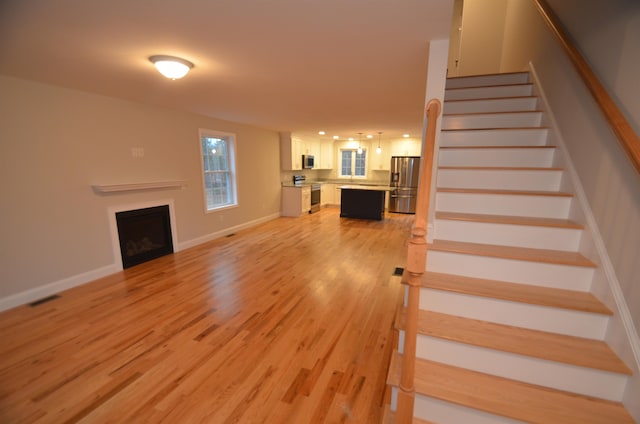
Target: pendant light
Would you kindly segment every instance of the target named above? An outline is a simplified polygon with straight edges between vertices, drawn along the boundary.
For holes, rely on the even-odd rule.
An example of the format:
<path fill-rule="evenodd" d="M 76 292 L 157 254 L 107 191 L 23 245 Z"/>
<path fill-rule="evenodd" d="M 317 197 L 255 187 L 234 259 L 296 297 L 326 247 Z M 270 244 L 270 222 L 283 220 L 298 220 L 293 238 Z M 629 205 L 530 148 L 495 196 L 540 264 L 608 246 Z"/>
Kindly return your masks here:
<path fill-rule="evenodd" d="M 361 140 L 362 132 L 358 133 L 359 137 L 359 142 L 357 150 L 358 155 L 363 153 L 363 150 L 361 146 Z"/>
<path fill-rule="evenodd" d="M 380 140 L 382 132 L 378 132 L 379 137 L 379 141 L 378 146 L 376 149 L 376 153 L 379 155 L 381 154 L 382 150 L 380 144 Z"/>

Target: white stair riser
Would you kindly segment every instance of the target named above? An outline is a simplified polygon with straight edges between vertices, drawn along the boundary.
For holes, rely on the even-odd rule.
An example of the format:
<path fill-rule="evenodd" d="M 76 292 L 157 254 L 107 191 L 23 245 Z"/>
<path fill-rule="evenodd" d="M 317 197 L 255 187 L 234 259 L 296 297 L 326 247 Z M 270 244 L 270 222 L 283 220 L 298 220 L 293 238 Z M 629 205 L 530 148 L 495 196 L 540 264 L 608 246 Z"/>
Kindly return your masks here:
<path fill-rule="evenodd" d="M 546 191 L 559 191 L 562 177 L 562 170 L 529 170 L 523 169 L 519 170 L 503 169 L 497 170 L 475 169 L 439 169 L 437 173 L 437 187 L 456 188 L 504 189 L 521 190 Z"/>
<path fill-rule="evenodd" d="M 446 147 L 469 146 L 541 146 L 546 145 L 548 130 L 545 128 L 528 128 L 526 129 L 496 129 L 474 130 L 464 130 L 442 131 L 440 138 L 440 147 Z"/>
<path fill-rule="evenodd" d="M 458 367 L 537 385 L 601 398 L 613 401 L 621 401 L 623 396 L 626 383 L 625 375 L 530 357 L 466 344 L 418 334 L 416 353 L 417 357 L 439 362 Z"/>
<path fill-rule="evenodd" d="M 434 229 L 434 238 L 437 239 L 464 242 L 533 248 L 569 251 L 578 251 L 582 231 L 581 229 L 545 227 L 481 222 L 443 219 L 436 219 Z"/>
<path fill-rule="evenodd" d="M 394 386 L 391 386 L 391 392 L 390 407 L 391 411 L 397 411 L 398 393 L 398 387 Z"/>
<path fill-rule="evenodd" d="M 504 167 L 551 167 L 555 150 L 554 148 L 507 148 L 440 148 L 439 153 L 438 166 L 481 166 Z"/>
<path fill-rule="evenodd" d="M 545 287 L 551 287 L 571 290 L 586 291 L 590 290 L 590 284 L 595 269 L 588 267 L 572 266 L 501 258 L 440 251 L 430 249 L 427 255 L 427 271 L 501 281 L 535 285 Z"/>
<path fill-rule="evenodd" d="M 420 309 L 508 325 L 549 332 L 598 340 L 603 340 L 607 328 L 608 316 L 604 315 L 509 301 L 425 288 L 420 288 Z"/>
<path fill-rule="evenodd" d="M 522 421 L 513 420 L 508 418 L 465 407 L 451 403 L 442 400 L 429 397 L 416 393 L 414 403 L 414 416 L 420 419 L 436 423 L 457 424 L 522 424 Z"/>
<path fill-rule="evenodd" d="M 519 112 L 517 113 L 478 114 L 447 115 L 442 117 L 442 129 L 446 130 L 455 129 L 497 128 L 540 127 L 542 112 Z"/>
<path fill-rule="evenodd" d="M 460 100 L 444 102 L 443 109 L 443 114 L 465 113 L 494 112 L 523 111 L 532 111 L 536 109 L 538 100 L 536 97 L 515 97 L 511 98 L 488 99 L 472 100 Z"/>
<path fill-rule="evenodd" d="M 523 216 L 566 219 L 568 216 L 572 198 L 556 196 L 538 196 L 491 194 L 462 193 L 448 192 L 436 192 L 436 210 L 440 211 L 485 214 Z"/>
<path fill-rule="evenodd" d="M 468 87 L 489 86 L 515 84 L 523 84 L 529 82 L 529 73 L 511 73 L 513 74 L 485 75 L 462 77 L 447 79 L 446 84 L 446 89 L 453 88 Z"/>
<path fill-rule="evenodd" d="M 445 90 L 444 101 L 453 100 L 471 99 L 494 98 L 528 96 L 532 95 L 533 87 L 531 84 L 520 84 L 518 85 L 506 85 L 500 86 L 480 87 L 449 89 Z"/>

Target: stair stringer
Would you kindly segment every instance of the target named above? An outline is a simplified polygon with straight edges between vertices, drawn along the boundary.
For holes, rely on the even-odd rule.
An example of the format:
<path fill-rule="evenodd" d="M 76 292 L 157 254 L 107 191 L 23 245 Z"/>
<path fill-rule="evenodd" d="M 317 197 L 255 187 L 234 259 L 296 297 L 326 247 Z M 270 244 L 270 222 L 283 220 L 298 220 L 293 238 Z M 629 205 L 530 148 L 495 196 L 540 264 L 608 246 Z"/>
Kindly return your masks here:
<path fill-rule="evenodd" d="M 633 375 L 628 379 L 626 392 L 622 401 L 626 407 L 637 420 L 640 415 L 640 402 L 636 401 L 640 398 L 640 338 L 638 330 L 635 326 L 614 269 L 586 195 L 574 166 L 554 115 L 534 65 L 529 62 L 530 76 L 534 85 L 533 93 L 539 97 L 539 108 L 544 111 L 542 124 L 549 127 L 548 137 L 557 147 L 558 156 L 553 166 L 561 165 L 566 169 L 565 177 L 561 183 L 561 189 L 575 193 L 576 199 L 570 210 L 570 218 L 584 223 L 585 227 L 579 249 L 582 254 L 600 265 L 595 271 L 590 291 L 609 308 L 613 311 L 604 339 L 614 351 L 633 371 Z"/>

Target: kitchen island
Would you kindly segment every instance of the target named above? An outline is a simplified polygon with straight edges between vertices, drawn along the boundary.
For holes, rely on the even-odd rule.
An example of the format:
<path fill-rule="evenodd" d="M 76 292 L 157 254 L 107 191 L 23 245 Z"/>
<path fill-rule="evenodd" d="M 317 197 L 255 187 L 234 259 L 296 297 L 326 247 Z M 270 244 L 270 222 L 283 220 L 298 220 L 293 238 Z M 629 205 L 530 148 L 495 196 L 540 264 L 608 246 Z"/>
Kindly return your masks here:
<path fill-rule="evenodd" d="M 390 190 L 390 187 L 386 186 L 343 185 L 339 187 L 341 191 L 341 204 L 340 217 L 356 218 L 378 220 L 383 220 L 385 201 L 385 192 Z"/>

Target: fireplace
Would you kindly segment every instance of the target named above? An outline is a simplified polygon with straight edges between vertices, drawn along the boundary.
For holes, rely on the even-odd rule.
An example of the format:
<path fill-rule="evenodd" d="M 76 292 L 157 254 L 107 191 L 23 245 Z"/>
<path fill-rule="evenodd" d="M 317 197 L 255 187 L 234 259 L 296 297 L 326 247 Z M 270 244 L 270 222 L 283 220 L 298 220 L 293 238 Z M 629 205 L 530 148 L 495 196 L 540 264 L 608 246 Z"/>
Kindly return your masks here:
<path fill-rule="evenodd" d="M 115 213 L 122 264 L 124 269 L 174 252 L 169 205 L 163 205 L 139 209 L 123 211 Z"/>

